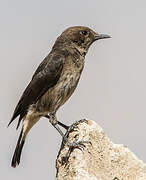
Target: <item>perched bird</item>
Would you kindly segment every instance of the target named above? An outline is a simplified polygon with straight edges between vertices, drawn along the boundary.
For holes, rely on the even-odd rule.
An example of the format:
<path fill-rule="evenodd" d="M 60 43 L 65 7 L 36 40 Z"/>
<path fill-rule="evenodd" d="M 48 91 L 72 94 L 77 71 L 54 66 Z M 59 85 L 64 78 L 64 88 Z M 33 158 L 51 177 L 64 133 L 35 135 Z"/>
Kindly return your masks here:
<path fill-rule="evenodd" d="M 74 91 L 77 86 L 79 80 L 84 66 L 84 62 L 85 56 L 90 46 L 93 42 L 97 40 L 107 38 L 111 36 L 103 34 L 99 34 L 87 27 L 79 26 L 75 26 L 67 29 L 58 37 L 51 51 L 45 59 L 41 63 L 38 67 L 33 76 L 30 82 L 24 91 L 15 109 L 12 117 L 8 125 L 9 126 L 13 120 L 19 116 L 17 128 L 19 127 L 21 120 L 23 120 L 22 128 L 17 144 L 12 160 L 11 166 L 15 167 L 20 164 L 20 159 L 23 146 L 27 135 L 29 131 L 38 120 L 42 117 L 48 117 L 50 122 L 58 131 L 63 137 L 64 135 L 58 125 L 60 125 L 67 129 L 68 127 L 61 122 L 57 121 L 56 114 L 57 110 L 67 101 Z"/>

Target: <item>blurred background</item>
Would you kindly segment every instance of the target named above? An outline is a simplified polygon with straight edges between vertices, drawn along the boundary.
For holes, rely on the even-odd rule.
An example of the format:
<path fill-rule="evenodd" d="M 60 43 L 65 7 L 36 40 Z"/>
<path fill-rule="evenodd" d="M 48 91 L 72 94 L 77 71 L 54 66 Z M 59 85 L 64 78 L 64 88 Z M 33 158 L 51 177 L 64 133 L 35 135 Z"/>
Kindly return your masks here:
<path fill-rule="evenodd" d="M 7 129 L 7 125 L 12 115 L 14 109 L 24 89 L 30 81 L 33 73 L 39 64 L 50 51 L 54 42 L 64 29 L 70 26 L 79 25 L 87 26 L 100 33 L 105 33 L 111 35 L 112 39 L 102 40 L 98 41 L 92 45 L 86 57 L 86 64 L 79 84 L 74 94 L 69 100 L 58 112 L 58 119 L 62 122 L 68 125 L 72 124 L 74 121 L 85 118 L 96 121 L 105 131 L 114 143 L 119 143 L 127 146 L 141 159 L 146 161 L 146 133 L 145 129 L 146 123 L 146 45 L 146 23 L 145 19 L 146 15 L 146 1 L 142 0 L 138 1 L 128 0 L 101 0 L 103 1 L 95 0 L 76 0 L 72 1 L 64 0 L 59 1 L 55 0 L 27 0 L 23 1 L 13 0 L 0 0 L 0 47 L 1 51 L 0 56 L 0 85 L 1 83 L 0 93 L 0 178 L 6 180 L 14 179 L 19 180 L 33 179 L 37 180 L 42 179 L 55 179 L 56 170 L 55 167 L 55 162 L 61 143 L 61 138 L 57 131 L 49 124 L 47 119 L 40 120 L 33 128 L 29 134 L 23 151 L 20 166 L 13 170 L 10 165 L 20 130 L 15 131 L 17 120 Z"/>

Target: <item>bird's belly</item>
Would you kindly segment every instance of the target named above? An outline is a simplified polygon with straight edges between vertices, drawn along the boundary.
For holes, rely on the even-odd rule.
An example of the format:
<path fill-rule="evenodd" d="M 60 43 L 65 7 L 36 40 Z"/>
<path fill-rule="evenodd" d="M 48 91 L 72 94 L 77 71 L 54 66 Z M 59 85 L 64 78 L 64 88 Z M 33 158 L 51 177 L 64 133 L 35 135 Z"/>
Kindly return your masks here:
<path fill-rule="evenodd" d="M 45 94 L 41 99 L 39 105 L 41 104 L 41 106 L 44 112 L 45 111 L 52 112 L 56 112 L 58 108 L 64 104 L 67 101 L 74 91 L 78 83 L 80 77 L 80 73 L 79 72 L 75 73 L 69 72 L 71 73 L 66 73 L 61 77 L 56 85 L 48 90 Z"/>

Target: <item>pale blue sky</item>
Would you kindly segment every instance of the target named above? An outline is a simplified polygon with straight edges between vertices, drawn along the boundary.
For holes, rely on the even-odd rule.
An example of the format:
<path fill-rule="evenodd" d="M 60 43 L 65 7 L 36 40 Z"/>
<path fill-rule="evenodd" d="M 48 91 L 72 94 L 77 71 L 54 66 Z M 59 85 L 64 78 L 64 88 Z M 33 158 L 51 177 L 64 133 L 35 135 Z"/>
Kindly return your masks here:
<path fill-rule="evenodd" d="M 103 1 L 95 0 L 76 0 L 72 1 L 64 0 L 59 1 L 55 0 L 51 1 L 47 0 L 27 0 L 23 1 L 13 0 L 0 0 L 0 50 L 1 48 L 0 59 L 1 64 L 0 79 L 1 84 L 0 93 L 0 107 L 1 111 L 0 126 L 0 179 L 8 180 L 12 179 L 19 180 L 33 179 L 37 180 L 44 179 L 55 179 L 55 162 L 61 141 L 61 138 L 54 128 L 50 125 L 46 119 L 42 119 L 32 130 L 29 135 L 22 153 L 21 165 L 14 169 L 10 167 L 11 160 L 20 131 L 15 131 L 16 121 L 7 129 L 6 127 L 12 115 L 14 108 L 37 66 L 49 52 L 55 40 L 65 28 L 75 25 L 85 25 L 100 33 L 105 33 L 111 35 L 113 39 L 103 40 L 99 41 L 92 45 L 86 58 L 86 65 L 77 89 L 74 94 L 58 113 L 58 119 L 64 123 L 69 124 L 82 118 L 86 118 L 94 120 L 103 127 L 106 132 L 113 142 L 123 144 L 127 146 L 140 158 L 146 161 L 146 146 L 145 142 L 146 136 L 146 53 L 146 24 L 145 20 L 146 14 L 146 1 L 142 0 L 138 1 L 134 0 L 101 0 Z"/>

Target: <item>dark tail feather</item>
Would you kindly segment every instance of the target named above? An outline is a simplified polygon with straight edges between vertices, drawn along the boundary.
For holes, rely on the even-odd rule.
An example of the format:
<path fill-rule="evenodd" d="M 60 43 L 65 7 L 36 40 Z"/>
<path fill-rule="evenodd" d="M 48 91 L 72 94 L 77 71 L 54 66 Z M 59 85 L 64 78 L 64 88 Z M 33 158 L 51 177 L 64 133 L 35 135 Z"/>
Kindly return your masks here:
<path fill-rule="evenodd" d="M 21 155 L 22 150 L 25 140 L 23 138 L 23 129 L 22 129 L 18 140 L 17 145 L 15 149 L 15 151 L 12 159 L 11 166 L 15 168 L 18 164 L 19 166 Z"/>

